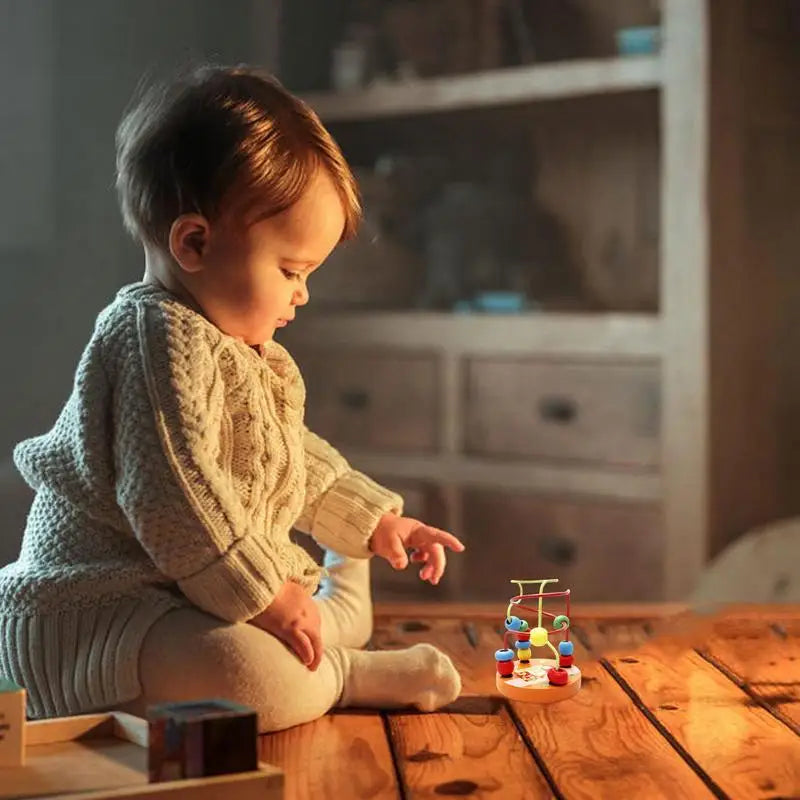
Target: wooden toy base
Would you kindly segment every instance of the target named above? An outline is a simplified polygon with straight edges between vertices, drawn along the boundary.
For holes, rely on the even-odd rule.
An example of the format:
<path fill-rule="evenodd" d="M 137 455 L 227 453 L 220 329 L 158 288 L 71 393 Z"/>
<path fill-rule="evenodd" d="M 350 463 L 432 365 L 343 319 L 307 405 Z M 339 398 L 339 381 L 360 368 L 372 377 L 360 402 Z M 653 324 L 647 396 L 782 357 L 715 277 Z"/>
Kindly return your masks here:
<path fill-rule="evenodd" d="M 496 675 L 496 685 L 501 694 L 512 699 L 526 702 L 543 703 L 551 703 L 567 699 L 575 695 L 579 691 L 581 684 L 581 672 L 575 665 L 564 669 L 568 674 L 568 683 L 563 686 L 551 686 L 547 677 L 547 670 L 556 667 L 556 659 L 535 658 L 530 660 L 526 663 L 514 662 L 515 670 L 511 677 L 507 678 Z"/>
<path fill-rule="evenodd" d="M 102 798 L 121 800 L 214 800 L 222 796 L 245 800 L 280 800 L 283 795 L 283 773 L 276 767 L 260 763 L 256 771 L 156 783 L 148 783 L 147 764 L 148 725 L 143 719 L 127 714 L 114 712 L 28 722 L 26 726 L 26 763 L 22 766 L 0 768 L 0 800 L 48 796 L 48 800 L 98 800 Z"/>

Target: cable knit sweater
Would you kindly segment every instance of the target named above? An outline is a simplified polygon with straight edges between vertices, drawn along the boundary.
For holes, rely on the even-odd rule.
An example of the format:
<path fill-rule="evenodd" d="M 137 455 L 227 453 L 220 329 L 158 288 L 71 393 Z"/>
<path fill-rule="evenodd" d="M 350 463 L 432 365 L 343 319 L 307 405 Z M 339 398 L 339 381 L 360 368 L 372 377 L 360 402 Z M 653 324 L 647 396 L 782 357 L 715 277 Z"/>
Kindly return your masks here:
<path fill-rule="evenodd" d="M 220 331 L 206 319 L 158 287 L 138 283 L 124 288 L 100 315 L 76 372 L 73 392 L 50 433 L 20 443 L 13 454 L 18 468 L 35 492 L 18 561 L 0 570 L 0 672 L 28 689 L 30 717 L 65 715 L 116 705 L 139 696 L 138 651 L 149 626 L 170 609 L 192 604 L 230 623 L 246 620 L 265 610 L 284 581 L 296 580 L 312 591 L 318 586 L 320 567 L 289 538 L 292 526 L 310 534 L 323 546 L 353 557 L 369 557 L 368 540 L 382 513 L 402 511 L 402 499 L 351 468 L 334 448 L 303 426 L 305 388 L 294 361 L 280 344 L 269 342 L 258 351 Z"/>

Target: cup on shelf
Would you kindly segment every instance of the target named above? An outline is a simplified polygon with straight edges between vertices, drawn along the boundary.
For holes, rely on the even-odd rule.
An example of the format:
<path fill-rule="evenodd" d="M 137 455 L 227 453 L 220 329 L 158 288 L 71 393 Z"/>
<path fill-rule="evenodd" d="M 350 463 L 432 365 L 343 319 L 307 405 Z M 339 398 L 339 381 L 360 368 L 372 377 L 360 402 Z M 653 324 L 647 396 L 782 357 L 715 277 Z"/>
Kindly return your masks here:
<path fill-rule="evenodd" d="M 657 26 L 624 27 L 616 32 L 616 38 L 618 53 L 623 56 L 646 55 L 659 53 L 661 45 L 661 28 Z"/>

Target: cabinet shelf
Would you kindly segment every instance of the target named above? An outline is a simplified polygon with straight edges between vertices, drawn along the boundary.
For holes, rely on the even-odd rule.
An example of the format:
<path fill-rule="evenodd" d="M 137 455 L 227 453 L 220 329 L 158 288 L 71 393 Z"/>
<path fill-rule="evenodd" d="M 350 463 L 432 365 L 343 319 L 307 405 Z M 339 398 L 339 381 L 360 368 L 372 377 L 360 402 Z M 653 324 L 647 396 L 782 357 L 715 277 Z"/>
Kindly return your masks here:
<path fill-rule="evenodd" d="M 308 311 L 296 328 L 288 329 L 281 337 L 288 345 L 324 343 L 328 346 L 401 347 L 405 349 L 443 349 L 455 357 L 462 353 L 504 355 L 540 355 L 612 357 L 655 359 L 662 355 L 660 316 L 653 314 L 616 313 L 580 314 L 558 313 L 535 313 L 508 315 L 468 314 L 420 311 L 322 312 Z"/>
<path fill-rule="evenodd" d="M 326 122 L 367 120 L 391 116 L 423 114 L 483 107 L 491 107 L 573 97 L 653 89 L 660 88 L 662 81 L 662 64 L 659 55 L 621 58 L 590 59 L 506 68 L 467 74 L 376 85 L 360 90 L 306 94 L 304 98 Z"/>
<path fill-rule="evenodd" d="M 660 472 L 621 468 L 611 469 L 605 465 L 528 461 L 509 459 L 490 459 L 460 454 L 408 454 L 384 453 L 343 448 L 352 465 L 368 474 L 391 477 L 396 479 L 428 482 L 435 485 L 457 484 L 463 487 L 474 487 L 513 491 L 565 494 L 573 493 L 583 495 L 638 502 L 655 502 L 661 499 L 662 489 Z"/>

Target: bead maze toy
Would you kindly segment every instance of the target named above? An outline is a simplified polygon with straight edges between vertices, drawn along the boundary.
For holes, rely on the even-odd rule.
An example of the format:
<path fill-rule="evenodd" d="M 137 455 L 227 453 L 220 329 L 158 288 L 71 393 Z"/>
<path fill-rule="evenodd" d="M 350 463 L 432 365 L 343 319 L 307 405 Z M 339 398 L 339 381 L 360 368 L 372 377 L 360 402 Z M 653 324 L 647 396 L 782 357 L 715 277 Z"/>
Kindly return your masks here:
<path fill-rule="evenodd" d="M 581 687 L 581 672 L 574 662 L 574 646 L 569 637 L 570 623 L 570 590 L 545 592 L 545 585 L 558 582 L 557 578 L 550 579 L 510 580 L 519 587 L 519 593 L 509 599 L 504 622 L 503 647 L 495 652 L 497 688 L 505 697 L 526 702 L 550 703 L 566 699 L 575 695 Z M 543 608 L 544 601 L 563 597 L 565 613 L 555 614 Z M 532 628 L 527 620 L 511 613 L 518 608 L 536 614 L 536 626 Z M 555 658 L 532 658 L 532 648 L 550 648 Z M 538 592 L 526 594 L 523 587 L 528 584 L 539 584 Z M 538 600 L 538 608 L 531 608 L 522 603 L 529 600 Z M 557 649 L 550 640 L 551 635 L 561 637 Z M 543 623 L 545 618 L 552 619 L 552 630 L 548 630 Z"/>

